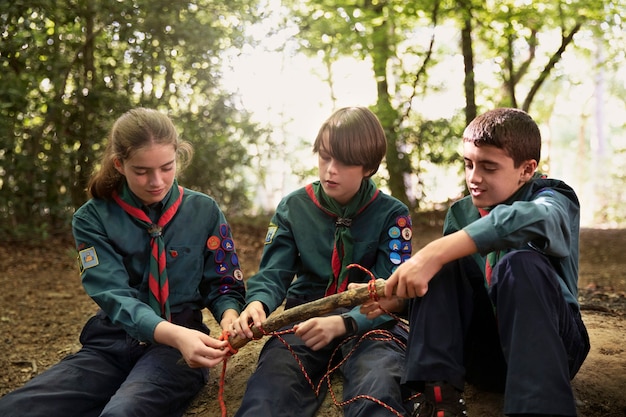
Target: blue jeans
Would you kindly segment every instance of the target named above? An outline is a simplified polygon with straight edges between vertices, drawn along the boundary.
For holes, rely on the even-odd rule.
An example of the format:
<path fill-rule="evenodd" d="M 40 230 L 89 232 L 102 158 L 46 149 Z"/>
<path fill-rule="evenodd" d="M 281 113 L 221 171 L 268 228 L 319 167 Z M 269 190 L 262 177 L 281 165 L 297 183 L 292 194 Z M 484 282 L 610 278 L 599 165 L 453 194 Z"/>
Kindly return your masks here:
<path fill-rule="evenodd" d="M 272 337 L 265 345 L 260 355 L 257 368 L 250 378 L 240 407 L 234 417 L 268 417 L 313 417 L 323 401 L 328 390 L 325 381 L 321 386 L 320 395 L 316 396 L 314 390 L 306 379 L 300 366 L 290 352 L 276 337 Z M 404 348 L 392 341 L 372 340 L 365 339 L 340 367 L 343 378 L 343 400 L 349 400 L 359 395 L 367 395 L 378 400 L 402 413 L 407 415 L 403 401 L 408 395 L 401 391 L 400 383 L 405 361 Z M 313 383 L 316 387 L 328 369 L 332 354 L 340 341 L 335 341 L 317 352 L 307 348 L 301 339 L 291 333 L 284 337 L 297 356 Z M 382 406 L 368 399 L 360 398 L 344 407 L 344 416 L 349 417 L 363 416 L 374 417 L 378 416 L 387 417 L 395 415 Z M 350 352 L 356 343 L 358 338 L 345 343 L 335 355 L 333 365 Z M 397 325 L 390 331 L 404 343 L 408 334 Z"/>
<path fill-rule="evenodd" d="M 100 311 L 86 323 L 80 336 L 83 347 L 76 353 L 68 356 L 58 363 L 32 379 L 22 387 L 0 398 L 0 415 L 4 417 L 81 417 L 102 416 L 132 417 L 181 416 L 193 398 L 205 384 L 208 374 L 206 370 L 189 368 L 183 361 L 179 351 L 166 345 L 141 343 L 127 335 L 125 331 L 115 325 Z"/>

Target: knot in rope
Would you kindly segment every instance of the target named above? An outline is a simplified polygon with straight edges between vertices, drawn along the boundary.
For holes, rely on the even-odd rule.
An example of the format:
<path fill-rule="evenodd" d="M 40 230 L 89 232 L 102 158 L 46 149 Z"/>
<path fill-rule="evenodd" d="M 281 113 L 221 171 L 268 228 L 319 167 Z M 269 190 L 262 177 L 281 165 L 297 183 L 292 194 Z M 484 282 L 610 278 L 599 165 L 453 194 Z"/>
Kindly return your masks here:
<path fill-rule="evenodd" d="M 227 341 L 227 344 L 228 356 L 230 356 L 234 355 L 238 353 L 238 350 L 234 348 L 231 344 L 229 340 L 230 333 L 226 330 L 223 330 L 221 336 L 220 334 L 219 340 L 223 341 Z"/>

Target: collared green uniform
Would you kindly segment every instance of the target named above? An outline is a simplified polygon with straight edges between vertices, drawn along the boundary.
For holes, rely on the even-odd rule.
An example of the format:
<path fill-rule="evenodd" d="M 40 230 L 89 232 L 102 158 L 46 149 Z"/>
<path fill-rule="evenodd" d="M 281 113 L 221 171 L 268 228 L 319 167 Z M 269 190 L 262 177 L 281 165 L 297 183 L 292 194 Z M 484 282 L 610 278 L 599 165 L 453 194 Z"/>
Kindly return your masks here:
<path fill-rule="evenodd" d="M 153 341 L 153 335 L 156 325 L 163 320 L 148 306 L 148 271 L 150 251 L 149 235 L 144 228 L 113 201 L 92 199 L 75 212 L 73 223 L 74 235 L 79 252 L 93 254 L 97 257 L 97 263 L 88 263 L 81 259 L 81 274 L 83 286 L 88 294 L 102 309 L 113 322 L 123 327 L 129 335 L 141 341 Z M 184 188 L 183 200 L 175 216 L 163 230 L 166 251 L 172 316 L 186 309 L 200 310 L 207 306 L 218 321 L 226 309 L 241 310 L 244 298 L 244 284 L 229 225 L 215 201 L 209 196 Z M 131 192 L 125 186 L 123 193 Z"/>

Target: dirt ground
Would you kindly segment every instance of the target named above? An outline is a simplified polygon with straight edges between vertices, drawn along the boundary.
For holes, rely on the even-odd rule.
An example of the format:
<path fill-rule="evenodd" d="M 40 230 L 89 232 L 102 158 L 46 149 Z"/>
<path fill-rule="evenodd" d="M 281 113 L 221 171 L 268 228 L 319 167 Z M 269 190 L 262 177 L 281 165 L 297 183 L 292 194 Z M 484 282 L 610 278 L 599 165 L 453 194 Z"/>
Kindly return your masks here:
<path fill-rule="evenodd" d="M 79 349 L 78 336 L 83 324 L 96 311 L 96 306 L 85 294 L 80 284 L 72 242 L 68 236 L 54 238 L 45 243 L 23 242 L 0 242 L 0 396 L 18 387 L 68 354 Z M 626 343 L 626 256 L 622 256 L 626 243 L 626 230 L 583 229 L 581 235 L 580 296 L 584 319 L 590 334 L 592 345 L 591 352 L 573 382 L 580 417 L 609 417 L 626 416 Z M 265 340 L 251 341 L 227 362 L 224 383 L 224 403 L 227 415 L 232 416 L 238 407 L 248 378 L 254 369 L 258 353 Z M 244 271 L 248 277 L 256 271 L 265 229 L 233 224 L 236 244 Z M 186 416 L 215 417 L 222 415 L 218 395 L 222 365 L 212 370 L 209 384 L 189 408 Z M 479 391 L 470 386 L 465 393 L 469 416 L 477 417 L 491 417 L 502 416 L 502 395 Z M 441 225 L 435 223 L 415 225 L 415 249 L 439 235 Z M 318 417 L 342 417 L 341 411 L 328 396 Z M 337 376 L 332 378 L 334 392 L 341 392 L 341 379 Z M 206 323 L 219 335 L 215 321 L 206 315 Z"/>

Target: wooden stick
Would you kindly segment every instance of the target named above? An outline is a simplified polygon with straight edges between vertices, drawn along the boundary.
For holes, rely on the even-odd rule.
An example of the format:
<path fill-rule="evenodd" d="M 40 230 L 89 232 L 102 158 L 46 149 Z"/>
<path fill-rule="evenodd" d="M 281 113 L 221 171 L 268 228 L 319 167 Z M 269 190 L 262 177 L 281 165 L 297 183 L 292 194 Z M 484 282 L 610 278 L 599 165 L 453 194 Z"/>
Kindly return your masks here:
<path fill-rule="evenodd" d="M 242 347 L 252 340 L 259 339 L 266 334 L 276 331 L 289 324 L 299 322 L 314 317 L 322 316 L 331 312 L 340 307 L 353 307 L 362 304 L 371 298 L 370 290 L 369 286 L 364 286 L 359 288 L 346 291 L 293 307 L 280 313 L 269 316 L 261 326 L 263 330 L 253 325 L 251 329 L 253 333 L 253 339 L 248 339 L 243 335 L 229 336 L 229 344 L 236 350 Z M 383 297 L 385 282 L 382 278 L 375 281 L 375 292 L 377 296 Z"/>

